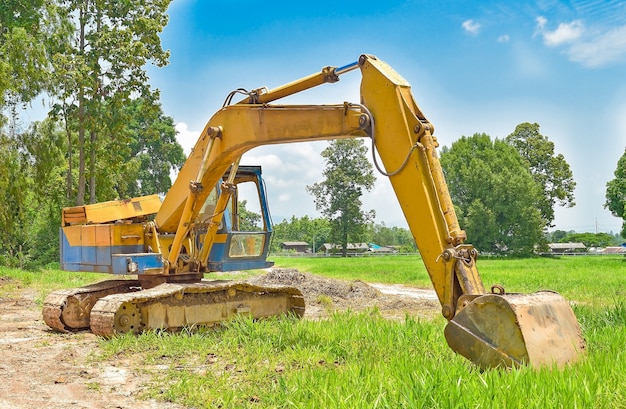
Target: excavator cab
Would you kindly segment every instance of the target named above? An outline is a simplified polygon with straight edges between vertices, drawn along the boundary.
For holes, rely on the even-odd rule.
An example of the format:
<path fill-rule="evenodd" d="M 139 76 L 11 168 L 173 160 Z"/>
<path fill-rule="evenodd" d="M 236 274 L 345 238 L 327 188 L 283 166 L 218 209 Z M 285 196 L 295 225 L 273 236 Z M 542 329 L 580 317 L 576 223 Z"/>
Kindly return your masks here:
<path fill-rule="evenodd" d="M 209 271 L 233 271 L 268 268 L 272 266 L 273 262 L 267 260 L 272 231 L 269 211 L 260 166 L 240 166 L 235 176 L 230 198 L 223 212 L 222 220 L 219 226 L 209 255 L 208 266 Z M 208 220 L 214 216 L 218 198 L 224 187 L 218 184 L 208 197 L 199 215 L 199 219 Z M 248 211 L 246 206 L 252 206 L 259 209 L 260 213 Z M 230 177 L 230 171 L 223 176 L 224 182 Z M 202 235 L 197 235 L 198 240 L 203 239 Z M 248 203 L 256 198 L 256 203 Z M 240 200 L 245 194 L 246 200 Z"/>
<path fill-rule="evenodd" d="M 146 223 L 159 209 L 161 201 L 156 194 L 124 201 L 114 201 L 63 209 L 63 226 L 60 231 L 61 243 L 61 265 L 64 270 L 99 272 L 114 274 L 147 274 L 162 269 L 163 257 L 167 255 L 172 237 L 156 234 L 146 228 Z M 190 259 L 199 253 L 204 243 L 208 225 L 216 215 L 221 216 L 218 230 L 213 241 L 207 265 L 209 271 L 230 271 L 268 268 L 274 264 L 267 260 L 272 230 L 260 166 L 240 166 L 231 184 L 217 184 L 204 203 L 188 239 L 183 246 L 181 260 Z M 245 202 L 240 202 L 240 190 L 245 190 L 247 199 L 257 199 L 256 207 L 260 209 L 260 214 L 246 211 Z M 228 185 L 230 197 L 225 208 L 216 211 L 217 200 L 224 190 Z M 157 236 L 161 242 L 162 252 L 155 252 Z M 230 177 L 230 171 L 223 176 L 224 181 Z"/>

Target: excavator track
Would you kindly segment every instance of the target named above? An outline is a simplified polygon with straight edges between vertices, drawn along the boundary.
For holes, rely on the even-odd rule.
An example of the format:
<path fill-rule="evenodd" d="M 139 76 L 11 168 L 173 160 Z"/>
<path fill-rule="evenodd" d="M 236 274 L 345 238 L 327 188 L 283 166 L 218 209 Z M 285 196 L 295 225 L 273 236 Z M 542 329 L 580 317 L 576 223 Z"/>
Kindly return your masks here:
<path fill-rule="evenodd" d="M 156 287 L 136 292 L 110 295 L 98 300 L 91 311 L 91 331 L 95 334 L 106 337 L 128 332 L 137 333 L 152 329 L 174 330 L 191 325 L 211 325 L 220 323 L 239 315 L 248 315 L 256 319 L 290 313 L 301 318 L 304 314 L 305 306 L 303 295 L 297 288 L 281 286 L 258 286 L 242 282 L 217 280 L 194 283 L 165 283 Z"/>
<path fill-rule="evenodd" d="M 43 313 L 43 318 L 46 324 L 51 328 L 61 332 L 66 332 L 90 328 L 90 313 L 93 307 L 100 298 L 113 294 L 126 293 L 139 290 L 140 286 L 139 281 L 135 280 L 109 280 L 78 288 L 57 290 L 50 293 L 44 302 Z"/>

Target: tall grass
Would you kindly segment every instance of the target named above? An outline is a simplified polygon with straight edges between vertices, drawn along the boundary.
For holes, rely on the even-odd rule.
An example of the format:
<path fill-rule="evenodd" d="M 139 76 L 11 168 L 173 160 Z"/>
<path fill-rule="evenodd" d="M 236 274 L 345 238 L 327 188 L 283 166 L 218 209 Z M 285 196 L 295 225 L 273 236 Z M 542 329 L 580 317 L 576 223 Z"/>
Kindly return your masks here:
<path fill-rule="evenodd" d="M 147 395 L 199 408 L 411 408 L 626 408 L 626 303 L 624 295 L 626 280 L 626 264 L 622 258 L 581 258 L 513 260 L 480 260 L 479 269 L 484 281 L 502 283 L 510 290 L 528 292 L 543 288 L 557 289 L 567 298 L 572 300 L 587 343 L 587 356 L 578 363 L 563 370 L 521 368 L 481 372 L 466 360 L 448 349 L 443 334 L 444 318 L 424 322 L 407 316 L 403 322 L 385 321 L 375 311 L 359 314 L 339 313 L 324 321 L 298 321 L 280 319 L 258 322 L 240 319 L 227 324 L 221 330 L 189 332 L 179 335 L 148 333 L 137 338 L 126 336 L 109 341 L 102 346 L 108 355 L 123 354 L 142 357 L 148 368 L 159 368 L 154 379 L 157 386 L 150 389 Z M 276 259 L 277 265 L 337 278 L 407 284 L 429 287 L 430 282 L 419 257 L 401 257 L 334 259 Z"/>
<path fill-rule="evenodd" d="M 421 321 L 408 317 L 402 322 L 384 320 L 374 311 L 358 314 L 346 312 L 336 314 L 326 321 L 301 321 L 278 319 L 256 322 L 246 319 L 238 319 L 227 324 L 221 330 L 187 332 L 180 334 L 150 332 L 137 337 L 124 336 L 102 343 L 105 357 L 122 357 L 143 360 L 143 367 L 154 374 L 155 387 L 149 389 L 148 396 L 199 408 L 489 408 L 623 408 L 626 401 L 626 354 L 623 350 L 626 340 L 626 317 L 623 306 L 618 309 L 595 311 L 589 306 L 580 310 L 586 318 L 585 333 L 589 343 L 588 356 L 581 362 L 563 370 L 522 368 L 481 372 L 447 348 L 442 333 L 444 320 Z"/>

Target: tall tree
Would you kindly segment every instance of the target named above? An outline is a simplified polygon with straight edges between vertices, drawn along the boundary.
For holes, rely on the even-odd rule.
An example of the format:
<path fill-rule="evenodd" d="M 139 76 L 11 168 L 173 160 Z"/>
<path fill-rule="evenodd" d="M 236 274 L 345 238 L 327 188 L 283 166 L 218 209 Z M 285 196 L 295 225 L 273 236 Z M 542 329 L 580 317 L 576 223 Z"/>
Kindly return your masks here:
<path fill-rule="evenodd" d="M 574 207 L 574 189 L 576 185 L 569 165 L 562 154 L 556 155 L 554 151 L 554 143 L 539 132 L 539 124 L 526 122 L 517 125 L 513 133 L 507 136 L 505 140 L 517 149 L 521 156 L 528 161 L 531 174 L 544 193 L 539 199 L 537 205 L 541 212 L 546 228 L 553 227 L 552 223 L 554 219 L 554 206 Z"/>
<path fill-rule="evenodd" d="M 342 246 L 342 256 L 347 256 L 347 245 L 350 240 L 359 241 L 366 229 L 367 225 L 374 217 L 374 211 L 362 211 L 361 197 L 364 189 L 370 191 L 375 181 L 372 164 L 366 158 L 367 149 L 362 139 L 341 139 L 332 141 L 328 147 L 321 154 L 325 160 L 326 166 L 323 172 L 324 180 L 306 187 L 307 191 L 314 196 L 316 206 L 329 220 L 331 224 L 331 232 L 334 242 Z"/>
<path fill-rule="evenodd" d="M 0 259 L 9 260 L 8 265 L 19 258 L 19 266 L 25 266 L 23 262 L 28 257 L 29 239 L 35 217 L 39 214 L 39 199 L 47 197 L 48 191 L 37 192 L 37 177 L 42 175 L 35 172 L 35 167 L 29 154 L 27 144 L 27 134 L 18 125 L 18 113 L 20 108 L 29 103 L 50 85 L 50 71 L 51 67 L 49 53 L 53 46 L 64 39 L 63 28 L 64 16 L 59 13 L 56 2 L 41 0 L 4 0 L 0 6 L 0 230 L 3 234 L 0 238 Z M 54 212 L 58 214 L 58 206 Z"/>
<path fill-rule="evenodd" d="M 6 122 L 7 117 L 1 114 L 9 106 L 15 106 L 20 103 L 26 103 L 33 99 L 44 87 L 48 72 L 49 64 L 47 59 L 45 46 L 50 31 L 47 26 L 49 21 L 47 17 L 54 11 L 54 7 L 46 7 L 44 0 L 5 0 L 0 7 L 0 126 Z"/>
<path fill-rule="evenodd" d="M 67 126 L 68 149 L 72 151 L 72 144 L 76 142 L 78 154 L 78 179 L 75 204 L 84 204 L 88 185 L 90 202 L 96 201 L 96 180 L 99 160 L 107 156 L 98 156 L 103 152 L 109 152 L 126 144 L 119 133 L 126 120 L 123 109 L 132 97 L 140 96 L 146 101 L 156 101 L 159 93 L 149 88 L 145 65 L 150 62 L 160 67 L 167 64 L 169 53 L 162 49 L 159 34 L 167 23 L 166 10 L 171 0 L 61 0 L 64 14 L 72 19 L 75 34 L 72 40 L 52 56 L 55 86 L 52 92 L 58 100 L 54 112 L 65 119 Z M 68 187 L 73 173 L 68 169 Z M 99 166 L 106 169 L 108 163 Z"/>
<path fill-rule="evenodd" d="M 621 236 L 626 238 L 626 150 L 625 152 L 618 161 L 616 170 L 614 172 L 615 178 L 608 182 L 606 186 L 606 201 L 604 206 L 609 209 L 614 216 L 621 218 L 624 222 L 622 226 Z"/>
<path fill-rule="evenodd" d="M 107 163 L 115 164 L 116 168 L 110 168 L 100 173 L 107 176 L 97 182 L 99 186 L 114 190 L 113 195 L 120 198 L 135 197 L 154 193 L 165 194 L 171 187 L 170 171 L 175 170 L 180 170 L 186 159 L 182 148 L 176 139 L 176 131 L 173 118 L 164 115 L 161 105 L 140 98 L 130 101 L 123 111 L 126 121 L 117 134 L 128 143 L 120 149 L 107 150 L 101 154 L 108 156 Z"/>
<path fill-rule="evenodd" d="M 443 147 L 441 155 L 441 162 L 453 202 L 459 211 L 461 225 L 467 230 L 468 239 L 481 251 L 499 254 L 524 255 L 532 253 L 534 246 L 542 241 L 543 220 L 536 204 L 541 193 L 528 169 L 527 163 L 512 146 L 501 140 L 492 140 L 487 134 L 475 134 L 470 137 L 463 137 L 452 144 L 451 148 Z"/>
<path fill-rule="evenodd" d="M 65 186 L 64 178 L 67 166 L 65 159 L 66 146 L 63 128 L 60 124 L 51 119 L 47 119 L 41 122 L 34 123 L 22 136 L 22 145 L 28 155 L 29 173 L 32 179 L 29 222 L 27 226 L 27 248 L 30 261 L 36 264 L 43 265 L 53 262 L 58 262 L 59 255 L 58 229 L 61 222 L 61 213 L 59 209 L 68 205 L 64 190 Z"/>
<path fill-rule="evenodd" d="M 0 233 L 0 264 L 7 264 L 13 266 L 21 266 L 15 262 L 17 253 L 21 252 L 26 240 L 26 228 L 28 217 L 29 202 L 31 195 L 32 180 L 28 175 L 28 162 L 16 139 L 8 136 L 0 132 Z"/>

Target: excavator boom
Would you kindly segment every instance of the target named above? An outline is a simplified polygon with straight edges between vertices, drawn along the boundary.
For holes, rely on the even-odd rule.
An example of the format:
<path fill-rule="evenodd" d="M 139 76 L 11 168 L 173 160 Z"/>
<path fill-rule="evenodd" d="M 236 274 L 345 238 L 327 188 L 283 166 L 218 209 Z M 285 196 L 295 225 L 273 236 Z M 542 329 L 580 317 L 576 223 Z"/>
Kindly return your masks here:
<path fill-rule="evenodd" d="M 244 265 L 248 262 L 265 263 L 271 223 L 264 221 L 264 232 L 239 232 L 236 206 L 239 183 L 254 179 L 239 166 L 242 155 L 255 147 L 274 144 L 360 137 L 370 137 L 381 162 L 374 156 L 377 168 L 389 178 L 441 304 L 443 315 L 449 322 L 445 330 L 446 339 L 451 348 L 483 368 L 529 364 L 535 366 L 562 366 L 576 361 L 584 351 L 584 344 L 577 321 L 568 302 L 555 292 L 542 292 L 528 295 L 508 294 L 498 285 L 487 292 L 476 267 L 477 252 L 466 240 L 466 234 L 460 227 L 437 154 L 438 144 L 434 129 L 413 98 L 409 83 L 384 62 L 371 55 L 362 55 L 357 62 L 340 68 L 326 67 L 320 72 L 272 90 L 260 89 L 252 91 L 240 103 L 230 104 L 233 94 L 227 98 L 227 104 L 208 121 L 187 161 L 151 221 L 130 222 L 129 226 L 143 225 L 144 236 L 136 238 L 147 250 L 140 254 L 116 254 L 116 261 L 127 260 L 128 271 L 137 274 L 140 286 L 154 288 L 108 295 L 82 310 L 92 310 L 92 330 L 103 335 L 149 328 L 218 322 L 240 312 L 247 313 L 253 310 L 258 317 L 291 311 L 301 316 L 305 308 L 297 289 L 266 289 L 227 284 L 210 285 L 200 282 L 203 274 L 215 269 Z M 361 72 L 360 103 L 345 103 L 337 105 L 275 105 L 271 102 L 318 85 L 339 80 L 339 75 L 358 68 Z M 105 217 L 98 220 L 110 230 L 74 222 L 80 229 L 91 228 L 95 236 L 120 228 Z M 216 249 L 226 249 L 226 263 L 215 263 Z M 48 315 L 60 321 L 57 305 L 63 301 L 54 300 Z M 70 237 L 75 227 L 70 221 L 61 234 Z M 146 215 L 133 204 L 134 218 Z M 73 248 L 68 238 L 68 253 Z"/>

